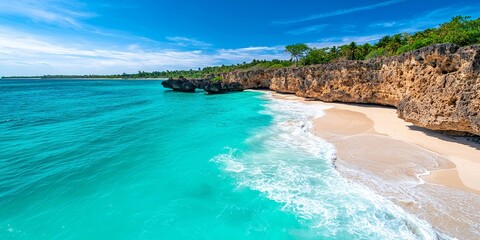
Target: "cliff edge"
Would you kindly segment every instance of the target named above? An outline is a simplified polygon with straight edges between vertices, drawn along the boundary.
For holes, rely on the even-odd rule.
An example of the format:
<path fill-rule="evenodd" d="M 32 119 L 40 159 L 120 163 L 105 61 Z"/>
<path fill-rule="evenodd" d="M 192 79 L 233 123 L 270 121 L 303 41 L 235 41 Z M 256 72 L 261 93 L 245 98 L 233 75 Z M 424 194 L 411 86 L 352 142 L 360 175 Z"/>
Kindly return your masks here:
<path fill-rule="evenodd" d="M 329 102 L 361 103 L 387 105 L 396 107 L 399 117 L 418 126 L 434 130 L 459 132 L 480 135 L 480 45 L 462 47 L 452 44 L 437 44 L 397 56 L 363 61 L 342 61 L 328 64 L 289 68 L 248 71 L 236 71 L 223 74 L 223 81 L 227 83 L 240 83 L 245 89 L 270 89 L 278 92 L 294 94 L 298 96 Z"/>

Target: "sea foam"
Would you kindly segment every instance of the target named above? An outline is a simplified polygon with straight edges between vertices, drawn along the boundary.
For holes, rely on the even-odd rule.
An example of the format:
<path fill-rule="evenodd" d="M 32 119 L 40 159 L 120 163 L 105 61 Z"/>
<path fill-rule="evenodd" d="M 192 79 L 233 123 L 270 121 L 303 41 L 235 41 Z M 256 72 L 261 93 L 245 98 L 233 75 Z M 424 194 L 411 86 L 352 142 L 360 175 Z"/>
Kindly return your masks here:
<path fill-rule="evenodd" d="M 276 99 L 267 93 L 263 97 L 269 100 L 261 114 L 270 114 L 273 118 L 271 125 L 256 133 L 246 141 L 251 150 L 247 151 L 227 147 L 224 154 L 218 155 L 212 160 L 217 163 L 237 181 L 238 188 L 244 187 L 261 192 L 267 198 L 282 204 L 282 210 L 294 213 L 302 223 L 310 227 L 309 237 L 325 237 L 339 239 L 345 238 L 368 239 L 429 239 L 448 238 L 439 234 L 426 222 L 406 212 L 389 200 L 354 182 L 346 180 L 336 170 L 333 163 L 335 156 L 335 149 L 333 145 L 312 134 L 312 119 L 323 116 L 325 108 L 315 104 L 306 104 L 296 101 Z"/>

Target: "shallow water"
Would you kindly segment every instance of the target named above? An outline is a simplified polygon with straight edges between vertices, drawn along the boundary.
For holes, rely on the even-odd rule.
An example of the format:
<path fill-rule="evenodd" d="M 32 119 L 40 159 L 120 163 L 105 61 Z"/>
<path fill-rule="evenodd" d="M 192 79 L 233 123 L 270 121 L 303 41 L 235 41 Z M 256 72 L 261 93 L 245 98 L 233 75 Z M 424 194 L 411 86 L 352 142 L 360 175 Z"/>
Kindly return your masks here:
<path fill-rule="evenodd" d="M 261 92 L 249 92 L 221 95 L 206 95 L 200 91 L 194 94 L 178 93 L 163 89 L 158 81 L 0 80 L 0 117 L 0 239 L 354 239 L 434 239 L 438 236 L 427 223 L 408 214 L 386 199 L 341 177 L 333 167 L 335 152 L 331 145 L 311 134 L 310 118 L 324 114 L 320 108 L 287 101 L 275 100 Z"/>

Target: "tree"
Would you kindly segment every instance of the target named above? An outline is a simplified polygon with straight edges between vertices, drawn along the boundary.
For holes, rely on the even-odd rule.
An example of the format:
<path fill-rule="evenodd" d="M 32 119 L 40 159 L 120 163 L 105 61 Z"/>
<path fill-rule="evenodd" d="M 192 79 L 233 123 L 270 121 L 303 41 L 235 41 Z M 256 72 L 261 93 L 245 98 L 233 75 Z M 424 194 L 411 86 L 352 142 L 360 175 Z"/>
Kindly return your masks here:
<path fill-rule="evenodd" d="M 377 49 L 370 51 L 365 57 L 365 59 L 371 59 L 381 57 L 386 55 L 385 49 L 383 48 L 377 48 Z"/>
<path fill-rule="evenodd" d="M 440 36 L 442 42 L 446 42 L 453 43 L 463 46 L 479 43 L 480 41 L 480 19 L 472 20 L 467 16 L 457 16 L 453 17 L 451 21 L 443 24 L 439 26 L 438 32 L 438 36 Z"/>
<path fill-rule="evenodd" d="M 400 47 L 405 44 L 406 44 L 406 40 L 404 39 L 403 35 L 399 34 L 396 34 L 391 37 L 389 42 L 386 44 L 385 48 L 389 53 L 391 55 L 395 55 Z"/>
<path fill-rule="evenodd" d="M 330 49 L 328 48 L 323 48 L 319 49 L 313 48 L 315 49 L 310 50 L 306 56 L 303 60 L 303 64 L 306 65 L 318 64 L 322 64 L 330 62 L 333 58 L 331 54 L 329 52 Z"/>
<path fill-rule="evenodd" d="M 297 44 L 289 45 L 285 47 L 285 52 L 287 52 L 291 54 L 292 59 L 295 59 L 296 64 L 300 59 L 301 59 L 305 57 L 306 55 L 310 50 L 310 49 L 307 45 L 302 43 L 303 44 Z"/>
<path fill-rule="evenodd" d="M 368 43 L 365 43 L 365 44 L 358 46 L 357 50 L 355 54 L 355 58 L 358 60 L 364 60 L 368 54 L 372 51 L 373 46 Z"/>
<path fill-rule="evenodd" d="M 342 50 L 342 51 L 349 60 L 355 60 L 356 58 L 356 54 L 358 46 L 355 42 L 351 42 L 350 44 L 341 46 Z"/>
<path fill-rule="evenodd" d="M 389 35 L 387 35 L 383 37 L 375 44 L 376 49 L 377 48 L 385 48 L 388 44 L 390 42 L 391 38 Z"/>
<path fill-rule="evenodd" d="M 334 58 L 337 58 L 339 56 L 340 52 L 341 49 L 336 46 L 333 46 L 332 48 L 331 46 L 330 53 Z"/>

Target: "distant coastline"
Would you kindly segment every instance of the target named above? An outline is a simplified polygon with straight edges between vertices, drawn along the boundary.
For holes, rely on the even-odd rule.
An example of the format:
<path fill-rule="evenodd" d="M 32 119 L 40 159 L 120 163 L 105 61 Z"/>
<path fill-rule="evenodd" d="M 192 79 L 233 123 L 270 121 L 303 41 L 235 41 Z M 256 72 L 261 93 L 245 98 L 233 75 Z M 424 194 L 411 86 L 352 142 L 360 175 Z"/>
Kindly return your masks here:
<path fill-rule="evenodd" d="M 128 80 L 149 80 L 153 81 L 162 80 L 166 80 L 169 78 L 119 78 L 99 77 L 91 77 L 87 78 L 83 77 L 57 77 L 53 78 L 33 77 L 1 77 L 0 80 Z"/>

